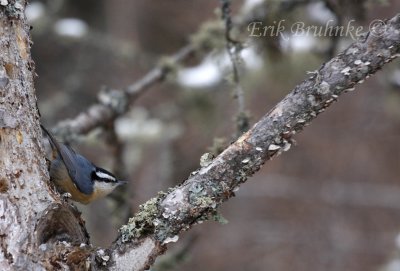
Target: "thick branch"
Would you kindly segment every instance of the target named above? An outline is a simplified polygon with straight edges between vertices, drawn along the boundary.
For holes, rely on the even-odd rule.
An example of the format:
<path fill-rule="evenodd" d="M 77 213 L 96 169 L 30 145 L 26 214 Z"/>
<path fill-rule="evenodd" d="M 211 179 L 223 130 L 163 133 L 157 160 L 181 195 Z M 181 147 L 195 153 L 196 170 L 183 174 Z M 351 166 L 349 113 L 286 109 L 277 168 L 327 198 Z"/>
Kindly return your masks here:
<path fill-rule="evenodd" d="M 397 15 L 384 25 L 379 26 L 360 40 L 354 43 L 342 53 L 321 66 L 319 70 L 314 72 L 312 76 L 301 83 L 256 124 L 208 165 L 193 173 L 190 178 L 167 194 L 162 194 L 141 206 L 141 210 L 135 217 L 131 218 L 128 224 L 122 227 L 120 236 L 110 251 L 111 260 L 109 268 L 116 270 L 131 270 L 132 266 L 137 270 L 144 270 L 165 248 L 164 244 L 171 241 L 176 241 L 178 234 L 215 213 L 217 207 L 223 202 L 234 195 L 234 191 L 263 165 L 268 160 L 284 151 L 290 150 L 293 135 L 300 131 L 335 101 L 341 94 L 353 90 L 356 83 L 361 83 L 367 78 L 399 55 L 400 49 L 400 15 Z M 128 259 L 136 258 L 135 264 L 128 267 Z"/>

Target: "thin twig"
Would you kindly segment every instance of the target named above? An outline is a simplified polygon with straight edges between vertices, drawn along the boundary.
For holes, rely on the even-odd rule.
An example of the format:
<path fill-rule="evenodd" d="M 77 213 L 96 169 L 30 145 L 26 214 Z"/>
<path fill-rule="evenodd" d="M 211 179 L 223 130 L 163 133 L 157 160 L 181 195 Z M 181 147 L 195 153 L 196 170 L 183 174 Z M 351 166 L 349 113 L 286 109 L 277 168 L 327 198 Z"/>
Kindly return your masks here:
<path fill-rule="evenodd" d="M 220 0 L 221 4 L 222 14 L 222 19 L 225 23 L 225 30 L 226 50 L 232 64 L 232 72 L 234 88 L 234 98 L 238 100 L 238 105 L 237 116 L 235 121 L 236 123 L 237 132 L 236 138 L 238 137 L 249 129 L 249 120 L 245 111 L 245 104 L 244 91 L 240 83 L 239 66 L 241 62 L 240 52 L 242 48 L 242 44 L 239 42 L 232 39 L 231 34 L 232 27 L 233 27 L 231 15 L 231 0 Z"/>
<path fill-rule="evenodd" d="M 125 144 L 118 137 L 116 133 L 114 123 L 110 122 L 105 130 L 106 143 L 111 150 L 111 155 L 109 156 L 113 158 L 112 172 L 122 180 L 127 180 L 128 176 L 125 168 L 123 156 L 124 154 Z M 113 193 L 108 196 L 113 200 L 114 205 L 113 206 L 114 210 L 113 215 L 118 218 L 122 218 L 121 221 L 126 221 L 132 214 L 132 210 L 131 206 L 126 204 L 129 188 L 119 189 Z M 132 183 L 126 184 L 130 187 Z"/>
<path fill-rule="evenodd" d="M 130 85 L 123 90 L 118 90 L 129 98 L 123 103 L 127 107 L 119 108 L 111 107 L 107 105 L 98 103 L 91 106 L 86 111 L 82 112 L 74 118 L 62 121 L 57 124 L 52 131 L 65 139 L 75 134 L 86 134 L 95 128 L 106 124 L 127 111 L 129 106 L 141 95 L 157 83 L 162 81 L 174 70 L 169 67 L 164 65 L 160 65 L 155 67 L 140 79 L 136 82 Z M 169 58 L 169 64 L 173 65 L 182 62 L 195 52 L 208 47 L 203 44 L 197 44 L 192 42 L 179 50 L 178 52 Z M 245 112 L 245 105 L 243 95 L 243 91 L 238 83 L 239 89 L 235 90 L 238 94 L 238 111 L 245 114 L 238 114 L 238 123 L 242 128 L 238 129 L 244 131 L 248 129 L 248 118 Z M 304 4 L 314 0 L 304 0 L 300 1 L 287 1 L 281 5 L 281 10 L 289 10 L 299 4 Z M 235 25 L 239 27 L 245 25 L 251 20 L 246 13 L 234 17 Z M 234 69 L 234 81 L 239 81 L 239 74 L 236 68 L 237 65 L 233 65 Z M 229 19 L 228 28 L 232 28 L 232 19 Z M 241 116 L 243 116 L 242 126 L 240 122 Z M 230 38 L 226 41 L 233 41 Z M 251 14 L 254 12 L 248 12 Z M 207 23 L 202 24 L 206 25 Z"/>
<path fill-rule="evenodd" d="M 90 108 L 73 119 L 63 121 L 56 125 L 54 131 L 62 136 L 73 134 L 85 134 L 97 127 L 102 126 L 109 122 L 114 120 L 118 116 L 126 112 L 131 104 L 142 94 L 152 86 L 161 81 L 172 71 L 169 67 L 159 65 L 151 70 L 140 80 L 130 85 L 124 90 L 114 90 L 121 92 L 122 96 L 126 96 L 119 98 L 125 101 L 117 104 L 122 104 L 125 106 L 117 107 L 106 104 L 95 104 L 89 107 Z M 195 51 L 195 47 L 193 45 L 189 45 L 182 48 L 170 58 L 170 63 L 172 64 L 181 62 L 188 57 Z"/>

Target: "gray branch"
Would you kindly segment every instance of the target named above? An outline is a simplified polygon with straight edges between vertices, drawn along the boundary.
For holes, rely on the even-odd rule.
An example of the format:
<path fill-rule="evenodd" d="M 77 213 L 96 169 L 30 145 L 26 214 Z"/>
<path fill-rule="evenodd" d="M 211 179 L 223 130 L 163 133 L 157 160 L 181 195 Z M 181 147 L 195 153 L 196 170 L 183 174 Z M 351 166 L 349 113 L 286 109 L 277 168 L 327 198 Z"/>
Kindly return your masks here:
<path fill-rule="evenodd" d="M 168 57 L 163 65 L 156 66 L 141 78 L 141 79 L 122 90 L 117 90 L 112 93 L 105 94 L 103 101 L 92 105 L 85 111 L 81 113 L 72 119 L 65 120 L 57 124 L 53 131 L 63 137 L 68 137 L 72 134 L 86 134 L 96 128 L 103 126 L 112 121 L 117 117 L 127 112 L 130 105 L 141 95 L 158 83 L 163 81 L 170 73 L 174 71 L 174 67 L 181 63 L 192 54 L 199 51 L 203 51 L 207 52 L 215 49 L 226 42 L 232 42 L 231 38 L 226 36 L 227 40 L 222 40 L 224 33 L 229 36 L 229 33 L 232 28 L 239 28 L 247 27 L 248 23 L 259 17 L 266 17 L 270 14 L 259 14 L 259 10 L 270 10 L 267 8 L 261 8 L 262 3 L 249 11 L 240 13 L 229 20 L 229 29 L 225 30 L 219 23 L 219 21 L 208 21 L 202 24 L 199 31 L 192 36 L 192 42 L 181 49 L 173 55 Z M 238 81 L 237 63 L 234 63 L 235 90 L 237 94 L 239 107 L 237 119 L 238 127 L 242 130 L 247 130 L 248 126 L 248 117 L 244 111 L 244 102 L 243 91 Z M 297 1 L 285 1 L 280 3 L 277 13 L 288 11 L 297 6 L 306 4 L 316 0 L 305 0 Z"/>
<path fill-rule="evenodd" d="M 80 216 L 70 205 L 63 202 L 51 188 L 49 184 L 40 136 L 39 120 L 33 84 L 34 65 L 30 57 L 29 27 L 23 17 L 23 11 L 26 4 L 24 0 L 2 1 L 0 5 L 0 24 L 3 31 L 0 37 L 0 199 L 0 270 L 50 270 L 54 269 L 75 270 L 99 269 L 114 270 L 144 270 L 151 265 L 156 257 L 165 251 L 166 243 L 177 241 L 179 234 L 194 225 L 217 215 L 217 207 L 232 196 L 237 189 L 269 159 L 290 149 L 294 135 L 337 100 L 342 93 L 353 90 L 356 84 L 360 83 L 400 54 L 400 14 L 383 25 L 378 26 L 343 52 L 325 64 L 300 84 L 246 133 L 217 157 L 195 172 L 182 184 L 152 199 L 140 207 L 140 211 L 121 228 L 119 238 L 107 249 L 95 249 L 90 246 L 87 234 Z M 161 78 L 164 73 L 156 68 L 141 82 L 131 88 L 131 95 Z M 112 118 L 116 111 L 111 105 L 100 105 L 106 117 Z"/>
<path fill-rule="evenodd" d="M 117 90 L 112 93 L 108 94 L 102 102 L 91 106 L 85 111 L 81 113 L 73 119 L 66 120 L 59 123 L 54 129 L 61 134 L 68 134 L 71 132 L 77 134 L 85 134 L 97 127 L 99 127 L 111 122 L 118 116 L 124 113 L 128 110 L 128 106 L 136 100 L 143 93 L 158 82 L 163 80 L 171 71 L 171 66 L 165 65 L 159 65 L 151 70 L 140 80 L 126 87 L 126 90 Z M 174 55 L 170 57 L 168 65 L 175 65 L 185 59 L 195 51 L 195 46 L 189 45 L 182 48 Z"/>
<path fill-rule="evenodd" d="M 253 174 L 258 171 L 265 162 L 275 156 L 289 150 L 293 141 L 292 137 L 299 132 L 315 118 L 338 99 L 341 94 L 354 90 L 356 84 L 362 82 L 381 68 L 387 63 L 400 55 L 400 15 L 396 15 L 384 25 L 377 26 L 337 56 L 324 64 L 307 79 L 294 88 L 291 92 L 245 134 L 207 165 L 195 172 L 183 183 L 165 194 L 163 193 L 141 206 L 140 212 L 130 219 L 129 223 L 121 228 L 121 234 L 109 251 L 110 260 L 109 267 L 114 270 L 131 270 L 132 266 L 131 260 L 135 259 L 134 270 L 143 270 L 149 266 L 155 258 L 165 250 L 165 243 L 176 241 L 181 232 L 217 213 L 216 210 L 219 205 L 234 195 L 234 191 Z"/>

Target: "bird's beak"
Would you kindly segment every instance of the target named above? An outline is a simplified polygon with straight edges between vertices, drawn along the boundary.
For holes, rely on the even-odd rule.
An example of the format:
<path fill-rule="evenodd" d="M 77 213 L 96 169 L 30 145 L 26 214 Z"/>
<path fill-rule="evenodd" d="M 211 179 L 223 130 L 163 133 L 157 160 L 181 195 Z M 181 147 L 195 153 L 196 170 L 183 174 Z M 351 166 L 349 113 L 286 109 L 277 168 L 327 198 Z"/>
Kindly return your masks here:
<path fill-rule="evenodd" d="M 128 183 L 129 182 L 125 181 L 118 180 L 118 185 L 124 185 Z"/>

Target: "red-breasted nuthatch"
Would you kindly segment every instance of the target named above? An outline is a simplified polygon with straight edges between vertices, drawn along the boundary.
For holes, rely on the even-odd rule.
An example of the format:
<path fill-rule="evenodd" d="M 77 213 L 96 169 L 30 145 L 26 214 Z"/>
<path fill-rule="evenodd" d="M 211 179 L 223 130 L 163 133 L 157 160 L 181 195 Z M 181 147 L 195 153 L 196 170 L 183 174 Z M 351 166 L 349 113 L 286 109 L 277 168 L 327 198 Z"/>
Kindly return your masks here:
<path fill-rule="evenodd" d="M 72 200 L 85 204 L 87 204 L 94 200 L 107 195 L 113 191 L 118 186 L 126 183 L 126 182 L 118 180 L 114 175 L 104 169 L 98 167 L 81 155 L 76 153 L 72 148 L 64 144 L 59 143 L 50 132 L 41 125 L 42 129 L 48 136 L 50 144 L 54 154 L 50 166 L 50 178 L 55 184 L 58 190 L 63 193 L 69 193 Z"/>

